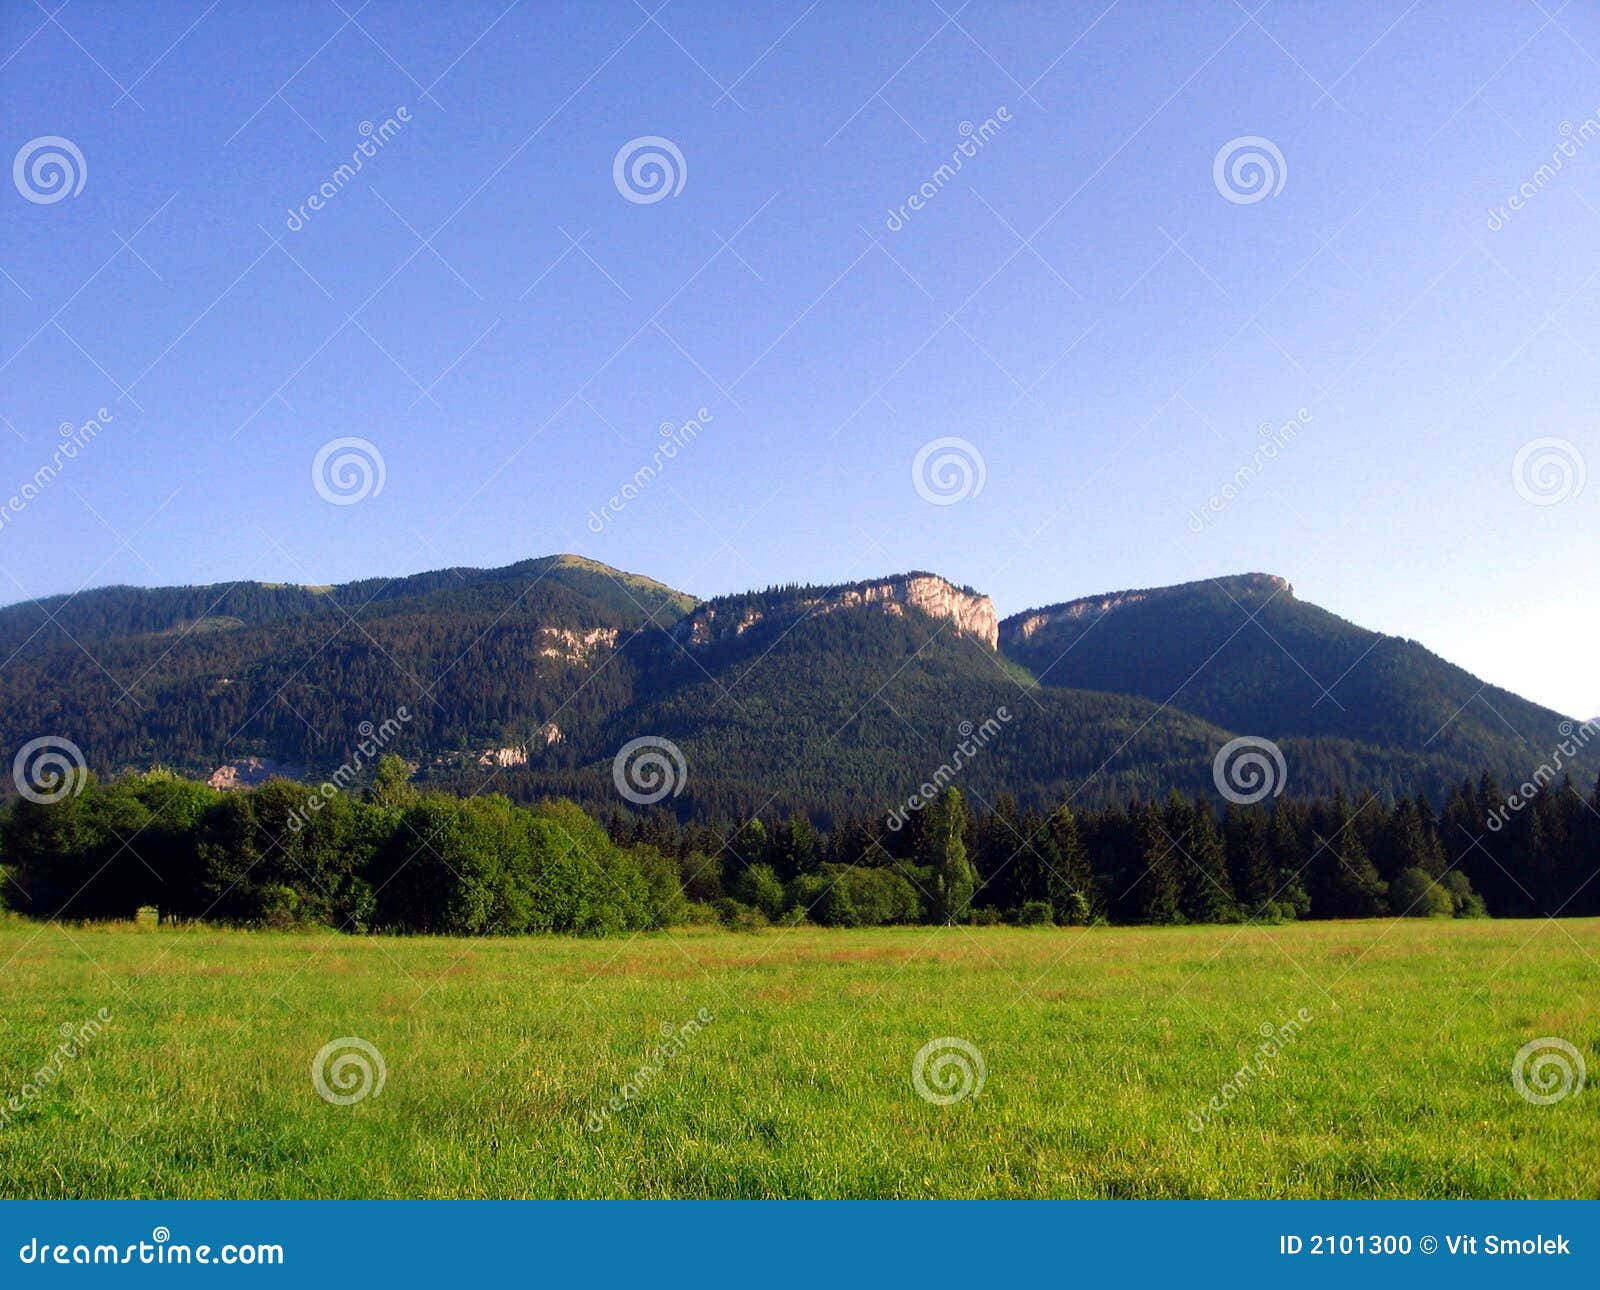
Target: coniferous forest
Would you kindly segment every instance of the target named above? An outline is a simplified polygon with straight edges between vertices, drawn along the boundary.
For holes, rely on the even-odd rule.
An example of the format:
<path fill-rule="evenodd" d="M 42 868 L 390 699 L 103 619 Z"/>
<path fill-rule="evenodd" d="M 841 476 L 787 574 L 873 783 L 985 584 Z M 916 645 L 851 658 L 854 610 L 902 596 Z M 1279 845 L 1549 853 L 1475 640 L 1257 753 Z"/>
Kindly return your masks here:
<path fill-rule="evenodd" d="M 1099 809 L 1019 809 L 1009 796 L 978 813 L 950 786 L 900 821 L 882 813 L 845 819 L 824 833 L 803 814 L 682 822 L 666 811 L 612 814 L 602 823 L 568 800 L 518 806 L 502 795 L 459 796 L 414 788 L 402 760 L 384 756 L 359 788 L 330 793 L 281 778 L 249 791 L 225 793 L 161 770 L 101 783 L 85 771 L 55 801 L 15 801 L 0 818 L 0 855 L 9 907 L 31 916 L 82 920 L 145 917 L 282 928 L 315 924 L 341 930 L 462 934 L 615 933 L 699 923 L 749 929 L 772 925 L 1203 923 L 1382 917 L 1581 916 L 1600 911 L 1600 784 L 1586 797 L 1570 779 L 1545 786 L 1514 812 L 1492 777 L 1462 783 L 1438 810 L 1426 798 L 1353 799 L 1344 794 L 1217 810 L 1204 798 L 1137 799 Z"/>

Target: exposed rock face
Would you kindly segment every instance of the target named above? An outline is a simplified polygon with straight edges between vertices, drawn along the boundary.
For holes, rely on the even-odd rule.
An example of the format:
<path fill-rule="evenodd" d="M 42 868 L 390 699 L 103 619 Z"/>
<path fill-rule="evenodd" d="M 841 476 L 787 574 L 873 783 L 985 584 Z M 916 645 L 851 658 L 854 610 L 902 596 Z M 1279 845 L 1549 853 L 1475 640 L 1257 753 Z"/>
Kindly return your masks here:
<path fill-rule="evenodd" d="M 980 640 L 993 650 L 998 644 L 998 621 L 992 602 L 987 596 L 961 590 L 938 576 L 914 573 L 836 589 L 797 603 L 807 616 L 816 616 L 875 604 L 890 614 L 902 614 L 912 608 L 953 624 L 958 633 Z M 750 607 L 733 614 L 713 604 L 703 604 L 676 626 L 675 635 L 692 646 L 738 637 L 765 620 L 761 607 Z"/>
<path fill-rule="evenodd" d="M 995 609 L 989 597 L 960 590 L 941 578 L 929 575 L 915 575 L 869 584 L 865 588 L 844 590 L 829 606 L 829 610 L 850 607 L 857 604 L 883 603 L 891 612 L 902 612 L 902 606 L 916 608 L 935 618 L 952 622 L 959 633 L 975 637 L 993 649 L 998 644 L 998 623 Z"/>
<path fill-rule="evenodd" d="M 1004 632 L 1008 646 L 1020 642 L 1025 643 L 1040 631 L 1053 625 L 1068 622 L 1084 622 L 1094 619 L 1123 606 L 1140 602 L 1148 598 L 1148 592 L 1125 592 L 1105 596 L 1088 598 L 1045 609 L 1029 611 L 1005 621 Z"/>
<path fill-rule="evenodd" d="M 713 641 L 734 638 L 763 621 L 764 615 L 759 609 L 751 609 L 736 617 L 724 612 L 714 605 L 704 605 L 674 627 L 674 636 L 691 645 L 705 645 Z"/>
<path fill-rule="evenodd" d="M 224 791 L 233 791 L 256 787 L 275 777 L 302 778 L 304 773 L 303 768 L 287 766 L 269 759 L 246 757 L 235 762 L 222 765 L 208 777 L 207 784 L 212 788 Z"/>
<path fill-rule="evenodd" d="M 617 638 L 617 630 L 613 628 L 596 628 L 585 631 L 544 626 L 540 630 L 546 642 L 538 651 L 539 656 L 577 662 L 583 661 L 598 648 L 614 648 Z"/>
<path fill-rule="evenodd" d="M 563 732 L 555 722 L 547 722 L 535 732 L 539 738 L 543 740 L 544 746 L 548 748 L 562 742 L 565 737 Z"/>
<path fill-rule="evenodd" d="M 520 746 L 510 746 L 483 750 L 477 760 L 481 767 L 502 767 L 525 766 L 528 761 L 527 749 Z"/>

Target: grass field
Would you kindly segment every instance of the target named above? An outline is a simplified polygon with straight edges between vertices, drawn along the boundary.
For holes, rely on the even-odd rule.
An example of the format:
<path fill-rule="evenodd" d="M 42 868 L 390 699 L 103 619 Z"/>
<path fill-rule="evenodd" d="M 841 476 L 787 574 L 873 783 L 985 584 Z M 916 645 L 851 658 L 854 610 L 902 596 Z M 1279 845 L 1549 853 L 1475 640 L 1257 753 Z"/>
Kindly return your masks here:
<path fill-rule="evenodd" d="M 1600 1086 L 1539 1106 L 1519 1096 L 1510 1076 L 1517 1049 L 1541 1035 L 1569 1040 L 1600 1082 L 1600 922 L 1410 922 L 1248 928 L 775 930 L 753 935 L 701 932 L 610 941 L 393 939 L 1 923 L 0 1187 L 6 1197 L 1027 1196 L 1096 1197 L 1594 1197 L 1600 1193 Z M 345 1035 L 374 1044 L 387 1068 L 382 1090 L 349 1105 L 326 1102 L 312 1085 L 312 1055 Z M 982 1089 L 946 1105 L 924 1099 L 911 1082 L 914 1055 L 936 1037 L 961 1037 L 982 1054 Z M 55 1057 L 64 1025 L 78 1029 L 104 1008 L 110 1018 L 72 1057 Z M 1265 1057 L 1263 1030 L 1309 1016 Z M 660 1068 L 633 1097 L 618 1094 L 647 1061 Z M 1259 1073 L 1222 1093 L 1243 1066 Z"/>

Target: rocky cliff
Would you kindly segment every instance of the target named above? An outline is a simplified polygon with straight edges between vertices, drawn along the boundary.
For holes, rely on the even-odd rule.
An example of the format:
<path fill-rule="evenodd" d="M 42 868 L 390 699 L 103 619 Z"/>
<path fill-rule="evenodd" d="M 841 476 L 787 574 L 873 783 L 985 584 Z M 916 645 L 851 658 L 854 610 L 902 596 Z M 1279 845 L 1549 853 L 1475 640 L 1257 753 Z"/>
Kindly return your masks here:
<path fill-rule="evenodd" d="M 799 611 L 807 618 L 874 605 L 891 614 L 903 614 L 909 609 L 919 610 L 934 618 L 951 623 L 957 634 L 976 638 L 992 649 L 997 647 L 1000 627 L 990 597 L 957 587 L 936 575 L 915 573 L 824 589 L 784 602 L 785 612 Z M 731 607 L 708 601 L 676 625 L 677 638 L 693 646 L 737 638 L 765 621 L 769 612 L 767 605 L 743 603 Z"/>

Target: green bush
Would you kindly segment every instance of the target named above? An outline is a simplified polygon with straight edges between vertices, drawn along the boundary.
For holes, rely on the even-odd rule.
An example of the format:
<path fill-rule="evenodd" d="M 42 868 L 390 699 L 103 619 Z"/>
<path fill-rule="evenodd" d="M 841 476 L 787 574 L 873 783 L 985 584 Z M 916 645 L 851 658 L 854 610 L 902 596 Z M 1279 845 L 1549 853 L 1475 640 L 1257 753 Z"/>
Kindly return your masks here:
<path fill-rule="evenodd" d="M 735 894 L 745 904 L 760 910 L 768 919 L 775 918 L 784 910 L 786 902 L 786 891 L 772 868 L 765 864 L 752 864 L 739 877 Z"/>
<path fill-rule="evenodd" d="M 1390 885 L 1389 897 L 1392 911 L 1397 915 L 1416 917 L 1453 917 L 1455 912 L 1454 902 L 1448 889 L 1433 879 L 1425 870 L 1413 867 L 1400 870 Z"/>

